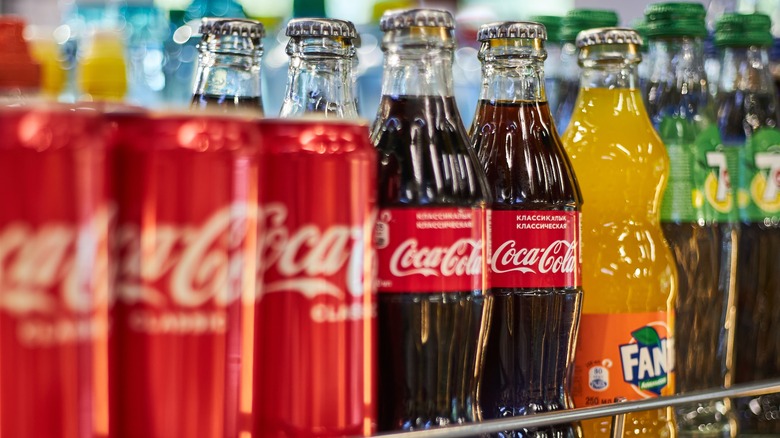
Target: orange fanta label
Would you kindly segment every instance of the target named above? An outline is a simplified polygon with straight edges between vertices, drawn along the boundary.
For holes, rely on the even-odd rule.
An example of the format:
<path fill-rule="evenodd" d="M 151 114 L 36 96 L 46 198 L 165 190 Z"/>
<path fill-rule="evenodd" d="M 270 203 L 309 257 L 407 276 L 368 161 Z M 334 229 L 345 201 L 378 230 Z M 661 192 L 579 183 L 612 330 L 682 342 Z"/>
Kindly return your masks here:
<path fill-rule="evenodd" d="M 673 320 L 667 312 L 648 312 L 644 313 L 609 314 L 582 314 L 575 360 L 575 370 L 572 395 L 576 407 L 582 407 L 613 403 L 618 397 L 629 400 L 638 400 L 674 394 L 674 359 Z"/>

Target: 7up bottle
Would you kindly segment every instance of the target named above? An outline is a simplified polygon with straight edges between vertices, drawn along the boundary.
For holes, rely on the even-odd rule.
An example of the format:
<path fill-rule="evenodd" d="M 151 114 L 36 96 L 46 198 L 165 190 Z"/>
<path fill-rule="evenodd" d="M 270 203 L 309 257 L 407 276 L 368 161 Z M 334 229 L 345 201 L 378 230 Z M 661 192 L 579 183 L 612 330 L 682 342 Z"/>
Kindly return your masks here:
<path fill-rule="evenodd" d="M 768 64 L 768 48 L 772 43 L 769 17 L 761 14 L 743 15 L 726 13 L 716 24 L 715 44 L 722 48 L 723 55 L 718 94 L 718 124 L 726 146 L 737 146 L 739 153 L 739 165 L 731 179 L 737 185 L 737 201 L 742 227 L 738 251 L 738 309 L 735 350 L 735 382 L 740 383 L 774 377 L 780 374 L 780 295 L 780 160 L 780 131 L 778 127 L 778 103 Z M 737 400 L 740 435 L 777 435 L 780 431 L 780 421 L 775 420 L 780 402 L 780 394 Z"/>
<path fill-rule="evenodd" d="M 736 299 L 736 262 L 739 225 L 735 189 L 729 176 L 736 171 L 739 147 L 724 147 L 715 120 L 715 109 L 708 90 L 704 64 L 703 38 L 707 35 L 704 6 L 697 3 L 655 3 L 645 10 L 646 28 L 650 43 L 650 58 L 654 61 L 649 70 L 648 86 L 645 90 L 649 115 L 665 146 L 670 159 L 670 177 L 661 206 L 661 222 L 664 234 L 673 251 L 679 275 L 679 285 L 675 311 L 677 390 L 683 392 L 709 389 L 714 386 L 729 386 L 732 379 L 731 364 L 734 318 L 733 306 Z M 678 427 L 682 436 L 694 435 L 718 437 L 731 435 L 729 399 L 677 407 Z"/>

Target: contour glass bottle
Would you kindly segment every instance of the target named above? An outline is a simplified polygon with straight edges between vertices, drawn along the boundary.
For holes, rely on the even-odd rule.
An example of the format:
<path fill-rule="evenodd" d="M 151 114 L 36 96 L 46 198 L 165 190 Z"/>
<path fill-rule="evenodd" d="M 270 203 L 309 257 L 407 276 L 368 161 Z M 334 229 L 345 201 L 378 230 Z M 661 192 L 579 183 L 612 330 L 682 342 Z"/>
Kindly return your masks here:
<path fill-rule="evenodd" d="M 663 236 L 660 221 L 660 203 L 669 176 L 669 157 L 646 112 L 639 87 L 637 67 L 641 60 L 639 35 L 631 29 L 617 28 L 583 30 L 577 38 L 582 75 L 580 88 L 571 125 L 564 135 L 563 142 L 573 164 L 585 202 L 582 209 L 583 287 L 585 291 L 575 361 L 573 392 L 575 407 L 609 404 L 620 398 L 638 400 L 674 394 L 674 309 L 677 285 L 675 260 Z M 624 437 L 672 437 L 675 432 L 671 407 L 626 415 Z M 610 436 L 611 418 L 582 421 L 586 438 Z"/>
<path fill-rule="evenodd" d="M 357 118 L 356 100 L 353 93 L 354 87 L 353 65 L 357 62 L 354 41 L 358 36 L 353 24 L 347 21 L 331 19 L 309 18 L 300 18 L 289 21 L 285 34 L 290 37 L 287 47 L 287 52 L 290 57 L 287 90 L 281 110 L 280 117 L 285 118 L 299 117 L 305 114 L 318 114 L 328 118 Z"/>
<path fill-rule="evenodd" d="M 731 179 L 737 190 L 737 204 L 742 225 L 738 253 L 738 290 L 735 353 L 735 383 L 744 383 L 780 376 L 780 293 L 780 169 L 780 137 L 777 95 L 768 66 L 768 48 L 772 43 L 769 17 L 761 14 L 731 14 L 723 15 L 716 25 L 715 43 L 722 53 L 717 100 L 718 124 L 724 143 L 738 149 L 739 159 L 735 174 Z M 780 434 L 780 393 L 736 399 L 740 436 Z"/>
<path fill-rule="evenodd" d="M 239 111 L 252 113 L 258 116 L 263 116 L 263 107 L 261 89 L 261 59 L 263 51 L 262 39 L 265 33 L 262 23 L 253 20 L 237 19 L 203 18 L 200 30 L 202 37 L 199 47 L 198 67 L 191 108 L 211 108 L 225 112 Z"/>
<path fill-rule="evenodd" d="M 483 419 L 511 417 L 571 408 L 570 375 L 582 299 L 579 214 L 582 200 L 573 169 L 553 124 L 544 88 L 545 29 L 542 24 L 530 22 L 500 22 L 481 26 L 478 35 L 481 45 L 479 56 L 483 66 L 482 88 L 475 118 L 470 131 L 471 141 L 485 170 L 492 196 L 488 254 L 489 280 L 493 302 L 479 398 Z M 527 429 L 500 433 L 498 437 L 579 437 L 578 425 L 563 424 L 544 428 Z"/>
<path fill-rule="evenodd" d="M 484 265 L 486 207 L 490 199 L 484 174 L 468 139 L 453 96 L 452 65 L 454 46 L 454 21 L 449 12 L 427 9 L 386 12 L 381 21 L 385 58 L 381 101 L 371 138 L 379 153 L 377 248 L 379 268 L 379 423 L 379 430 L 414 429 L 473 421 L 479 419 L 475 397 L 485 336 L 490 300 L 485 296 L 486 282 Z"/>
<path fill-rule="evenodd" d="M 645 12 L 651 57 L 655 60 L 647 92 L 648 112 L 665 146 L 670 159 L 670 178 L 661 203 L 661 222 L 664 234 L 674 253 L 679 277 L 679 286 L 675 312 L 676 386 L 680 393 L 730 386 L 733 380 L 732 359 L 733 353 L 736 295 L 738 222 L 736 192 L 732 180 L 737 168 L 737 148 L 723 146 L 717 126 L 714 103 L 709 93 L 704 64 L 703 40 L 707 35 L 704 6 L 696 3 L 658 3 L 648 6 Z M 724 399 L 676 408 L 679 431 L 686 436 L 730 437 L 732 433 L 730 400 Z"/>

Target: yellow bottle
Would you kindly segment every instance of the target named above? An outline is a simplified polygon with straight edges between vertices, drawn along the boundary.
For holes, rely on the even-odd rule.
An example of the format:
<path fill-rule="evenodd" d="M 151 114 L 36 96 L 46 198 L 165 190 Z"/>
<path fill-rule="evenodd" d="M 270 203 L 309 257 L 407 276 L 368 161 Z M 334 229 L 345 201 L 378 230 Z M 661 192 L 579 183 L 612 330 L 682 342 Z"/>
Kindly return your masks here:
<path fill-rule="evenodd" d="M 120 31 L 106 29 L 96 30 L 85 43 L 85 48 L 78 67 L 77 83 L 82 93 L 82 100 L 88 101 L 121 102 L 128 91 L 127 64 L 125 57 L 125 48 L 124 37 Z"/>
<path fill-rule="evenodd" d="M 581 87 L 569 128 L 563 137 L 565 148 L 571 159 L 583 194 L 582 227 L 583 286 L 584 296 L 572 391 L 576 408 L 612 403 L 617 399 L 640 400 L 674 393 L 674 304 L 677 282 L 674 260 L 661 232 L 659 212 L 661 197 L 668 178 L 669 166 L 668 156 L 647 115 L 639 89 L 636 68 L 641 59 L 639 48 L 642 39 L 630 29 L 605 28 L 582 31 L 578 37 L 579 59 L 582 68 Z M 676 435 L 672 412 L 669 408 L 627 415 L 624 436 L 671 437 Z M 609 437 L 611 418 L 582 422 L 586 438 Z"/>

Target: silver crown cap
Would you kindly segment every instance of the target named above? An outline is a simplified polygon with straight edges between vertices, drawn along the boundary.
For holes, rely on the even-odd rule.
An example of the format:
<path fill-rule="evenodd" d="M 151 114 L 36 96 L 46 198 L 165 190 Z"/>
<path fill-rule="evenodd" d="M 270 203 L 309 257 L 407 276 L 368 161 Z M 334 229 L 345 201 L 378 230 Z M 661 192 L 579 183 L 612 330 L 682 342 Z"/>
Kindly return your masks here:
<path fill-rule="evenodd" d="M 546 41 L 547 37 L 546 29 L 543 24 L 535 22 L 513 21 L 507 21 L 505 22 L 497 22 L 485 24 L 480 27 L 477 36 L 477 40 L 481 42 L 487 41 L 492 39 L 511 38 L 541 39 Z"/>
<path fill-rule="evenodd" d="M 256 39 L 262 39 L 265 35 L 265 30 L 262 23 L 255 20 L 225 18 L 203 18 L 201 22 L 200 31 L 202 35 L 210 34 L 219 36 L 226 35 L 236 35 Z"/>
<path fill-rule="evenodd" d="M 380 27 L 382 31 L 386 31 L 414 27 L 443 27 L 449 29 L 455 29 L 455 24 L 453 16 L 448 12 L 443 10 L 429 9 L 409 9 L 405 10 L 390 10 L 385 12 L 380 21 Z"/>
<path fill-rule="evenodd" d="M 352 22 L 343 20 L 318 18 L 297 18 L 289 21 L 286 28 L 286 35 L 292 37 L 340 37 L 352 39 L 357 38 L 357 32 L 355 27 Z"/>
<path fill-rule="evenodd" d="M 605 44 L 628 44 L 643 45 L 643 40 L 635 30 L 627 28 L 609 27 L 597 28 L 584 30 L 579 33 L 576 38 L 576 46 L 579 48 L 596 45 Z"/>

